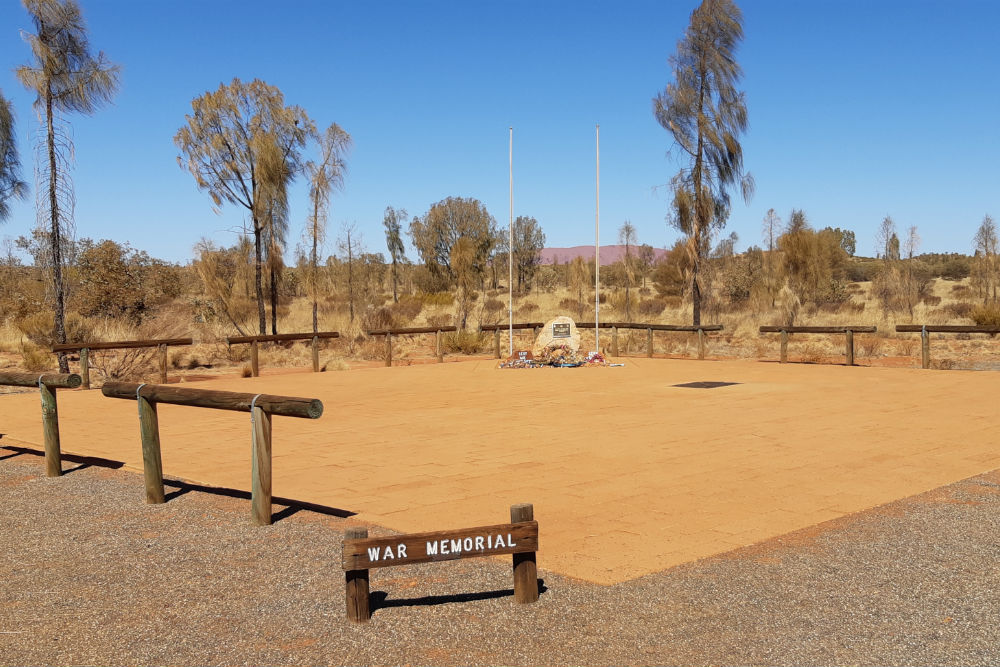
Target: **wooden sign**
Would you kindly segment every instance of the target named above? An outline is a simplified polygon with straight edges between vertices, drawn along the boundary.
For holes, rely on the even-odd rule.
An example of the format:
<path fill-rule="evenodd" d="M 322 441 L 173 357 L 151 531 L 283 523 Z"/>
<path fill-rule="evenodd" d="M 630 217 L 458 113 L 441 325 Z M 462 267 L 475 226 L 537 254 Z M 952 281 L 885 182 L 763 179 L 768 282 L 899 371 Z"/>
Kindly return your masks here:
<path fill-rule="evenodd" d="M 553 323 L 552 328 L 552 334 L 553 338 L 567 338 L 571 337 L 571 327 L 569 323 Z"/>
<path fill-rule="evenodd" d="M 343 555 L 343 570 L 358 570 L 495 555 L 536 552 L 538 547 L 538 522 L 531 521 L 517 524 L 505 524 L 447 531 L 408 534 L 396 536 L 345 541 Z"/>
<path fill-rule="evenodd" d="M 513 554 L 514 594 L 515 600 L 520 603 L 535 602 L 538 597 L 538 590 L 535 554 L 538 548 L 538 525 L 533 518 L 533 507 L 530 503 L 510 506 L 512 523 L 444 531 L 426 532 L 374 538 L 368 538 L 366 528 L 352 527 L 345 531 L 341 566 L 345 570 L 347 615 L 351 621 L 364 622 L 370 619 L 369 569 L 508 554 Z"/>

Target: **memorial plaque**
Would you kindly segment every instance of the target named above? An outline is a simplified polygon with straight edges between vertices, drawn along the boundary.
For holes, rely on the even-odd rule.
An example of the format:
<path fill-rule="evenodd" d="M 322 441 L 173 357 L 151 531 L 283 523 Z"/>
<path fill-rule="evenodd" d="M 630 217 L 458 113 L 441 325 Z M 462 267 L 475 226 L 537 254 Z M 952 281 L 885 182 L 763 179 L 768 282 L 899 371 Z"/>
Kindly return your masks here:
<path fill-rule="evenodd" d="M 571 325 L 568 323 L 554 323 L 552 326 L 552 338 L 567 338 L 571 337 Z"/>

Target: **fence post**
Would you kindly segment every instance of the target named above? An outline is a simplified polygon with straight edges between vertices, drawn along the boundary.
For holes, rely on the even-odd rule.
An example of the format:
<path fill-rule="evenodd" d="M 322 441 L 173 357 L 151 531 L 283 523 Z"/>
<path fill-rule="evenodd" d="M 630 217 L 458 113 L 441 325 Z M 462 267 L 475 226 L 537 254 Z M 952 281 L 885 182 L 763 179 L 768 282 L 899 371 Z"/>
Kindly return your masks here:
<path fill-rule="evenodd" d="M 271 415 L 261 408 L 254 406 L 251 411 L 252 429 L 252 516 L 254 525 L 268 525 L 272 524 L 271 511 L 272 466 L 271 453 Z"/>
<path fill-rule="evenodd" d="M 160 384 L 167 384 L 167 344 L 161 344 L 157 347 L 159 348 L 160 374 Z"/>
<path fill-rule="evenodd" d="M 162 474 L 162 462 L 158 429 L 158 418 L 156 404 L 137 394 L 143 462 L 146 504 L 159 504 L 165 502 Z"/>
<path fill-rule="evenodd" d="M 320 372 L 319 353 L 319 339 L 317 336 L 313 336 L 312 341 L 312 358 L 313 372 L 316 373 Z"/>
<path fill-rule="evenodd" d="M 39 386 L 41 397 L 46 473 L 47 477 L 56 477 L 61 476 L 61 452 L 56 394 L 56 390 L 39 381 Z"/>
<path fill-rule="evenodd" d="M 846 332 L 846 366 L 854 366 L 854 339 L 852 330 L 848 329 Z"/>
<path fill-rule="evenodd" d="M 787 363 L 787 355 L 788 341 L 789 335 L 787 330 L 781 330 L 780 335 L 781 335 L 780 344 L 780 363 Z"/>
<path fill-rule="evenodd" d="M 500 333 L 499 329 L 495 329 L 494 332 L 495 354 L 497 359 L 501 359 L 500 342 Z"/>
<path fill-rule="evenodd" d="M 921 341 L 922 363 L 922 369 L 930 369 L 930 348 L 929 333 L 927 330 L 925 325 L 921 331 Z"/>
<path fill-rule="evenodd" d="M 653 354 L 653 332 L 652 328 L 647 328 L 647 357 L 652 358 Z"/>
<path fill-rule="evenodd" d="M 513 573 L 515 602 L 520 603 L 531 603 L 538 600 L 538 591 L 536 557 L 535 552 L 513 554 Z M 511 523 L 517 523 L 533 520 L 533 505 L 529 503 L 511 505 L 510 509 Z"/>
<path fill-rule="evenodd" d="M 613 327 L 612 332 L 612 357 L 619 357 L 618 331 L 618 327 Z"/>
<path fill-rule="evenodd" d="M 369 570 L 349 570 L 345 572 L 346 594 L 346 607 L 348 620 L 358 623 L 363 623 L 370 620 L 369 584 Z M 364 539 L 368 537 L 368 529 L 361 527 L 348 527 L 344 533 L 344 539 Z"/>
<path fill-rule="evenodd" d="M 386 333 L 386 350 L 385 367 L 391 367 L 392 363 L 391 333 L 388 330 Z"/>
<path fill-rule="evenodd" d="M 255 340 L 251 342 L 251 365 L 252 377 L 259 377 L 259 353 L 258 342 Z"/>
<path fill-rule="evenodd" d="M 534 345 L 534 340 L 536 340 L 538 336 L 538 327 L 532 327 L 532 333 L 533 337 L 532 346 Z"/>
<path fill-rule="evenodd" d="M 80 354 L 80 362 L 82 385 L 82 389 L 90 389 L 89 364 L 89 348 L 81 348 L 79 352 Z"/>
<path fill-rule="evenodd" d="M 705 334 L 703 329 L 699 328 L 697 331 L 698 337 L 698 360 L 704 360 L 705 356 Z"/>
<path fill-rule="evenodd" d="M 436 335 L 436 354 L 438 363 L 442 363 L 443 361 L 442 334 L 441 330 L 437 330 Z"/>

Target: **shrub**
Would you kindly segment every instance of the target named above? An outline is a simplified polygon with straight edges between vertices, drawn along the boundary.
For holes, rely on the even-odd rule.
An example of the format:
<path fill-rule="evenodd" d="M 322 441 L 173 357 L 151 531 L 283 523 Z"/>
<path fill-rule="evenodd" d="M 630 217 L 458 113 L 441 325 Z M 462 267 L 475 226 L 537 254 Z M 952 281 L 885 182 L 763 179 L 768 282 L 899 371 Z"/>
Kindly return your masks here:
<path fill-rule="evenodd" d="M 362 317 L 362 327 L 367 331 L 373 330 L 390 329 L 394 327 L 395 323 L 392 311 L 388 308 L 382 306 L 377 308 L 370 308 L 366 310 Z"/>
<path fill-rule="evenodd" d="M 969 315 L 978 326 L 1000 326 L 1000 305 L 996 304 L 984 304 L 976 307 L 972 309 Z"/>
<path fill-rule="evenodd" d="M 953 285 L 952 288 L 952 295 L 956 298 L 968 298 L 972 296 L 972 292 L 970 288 L 966 285 Z"/>
<path fill-rule="evenodd" d="M 517 309 L 517 314 L 521 316 L 529 316 L 534 313 L 540 310 L 539 306 L 532 302 L 523 302 Z"/>
<path fill-rule="evenodd" d="M 25 343 L 21 349 L 22 364 L 25 370 L 32 372 L 48 370 L 55 367 L 55 356 L 46 352 L 45 350 L 31 343 Z"/>
<path fill-rule="evenodd" d="M 975 307 L 974 304 L 966 302 L 954 302 L 956 303 L 951 303 L 944 307 L 944 310 L 951 316 L 955 318 L 966 318 L 971 317 L 971 314 Z"/>
<path fill-rule="evenodd" d="M 451 326 L 453 323 L 453 319 L 452 315 L 444 313 L 427 316 L 427 325 L 431 327 L 438 327 Z"/>
<path fill-rule="evenodd" d="M 921 299 L 926 305 L 931 306 L 935 306 L 939 305 L 942 299 L 937 296 L 926 294 Z"/>
<path fill-rule="evenodd" d="M 640 302 L 638 306 L 638 311 L 640 315 L 647 317 L 655 317 L 660 315 L 667 307 L 667 302 L 661 298 L 654 298 L 650 299 L 645 299 Z"/>
<path fill-rule="evenodd" d="M 478 353 L 482 348 L 488 337 L 477 332 L 465 331 L 459 331 L 457 332 L 450 332 L 443 335 L 443 345 L 446 351 L 453 353 L 458 352 L 469 355 Z"/>
<path fill-rule="evenodd" d="M 44 348 L 49 348 L 56 342 L 54 336 L 54 320 L 52 314 L 43 312 L 26 317 L 16 322 L 16 327 L 35 345 Z M 65 323 L 67 342 L 81 342 L 89 340 L 92 335 L 92 330 L 88 322 L 78 315 L 70 313 L 66 318 Z"/>
<path fill-rule="evenodd" d="M 576 299 L 568 298 L 564 298 L 559 302 L 558 306 L 561 311 L 571 311 L 576 312 L 579 308 L 579 304 Z"/>
<path fill-rule="evenodd" d="M 436 292 L 432 293 L 421 293 L 418 298 L 421 300 L 424 306 L 451 306 L 454 302 L 454 295 L 449 292 Z"/>
<path fill-rule="evenodd" d="M 390 307 L 395 320 L 405 322 L 413 321 L 422 310 L 424 305 L 422 300 L 409 295 L 405 295 L 397 302 Z"/>

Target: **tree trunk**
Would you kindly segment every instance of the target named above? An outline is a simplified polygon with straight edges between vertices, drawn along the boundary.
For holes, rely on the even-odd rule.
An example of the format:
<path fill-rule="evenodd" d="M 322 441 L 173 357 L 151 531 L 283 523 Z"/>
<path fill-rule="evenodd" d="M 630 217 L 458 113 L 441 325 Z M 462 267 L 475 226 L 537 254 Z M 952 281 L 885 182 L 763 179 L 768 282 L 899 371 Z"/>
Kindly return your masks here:
<path fill-rule="evenodd" d="M 256 211 L 252 210 L 254 228 L 255 244 L 255 290 L 258 309 L 259 327 L 260 335 L 266 335 L 266 319 L 263 290 L 262 263 L 261 229 L 257 220 Z"/>
<path fill-rule="evenodd" d="M 311 287 L 312 295 L 312 324 L 314 333 L 318 333 L 318 307 L 317 303 L 318 295 L 318 274 L 317 249 L 318 241 L 316 231 L 314 228 L 312 251 L 311 256 L 312 283 Z"/>
<path fill-rule="evenodd" d="M 277 319 L 278 297 L 275 270 L 272 257 L 271 265 L 269 268 L 270 291 L 271 313 L 271 317 L 272 335 L 277 335 Z"/>
<path fill-rule="evenodd" d="M 52 264 L 55 299 L 54 322 L 54 334 L 57 343 L 63 344 L 67 343 L 65 324 L 65 298 L 62 271 L 61 236 L 57 190 L 57 169 L 53 113 L 53 104 L 51 87 L 47 86 L 45 92 L 48 154 L 49 162 L 49 189 L 51 233 L 51 244 Z M 58 354 L 58 364 L 61 373 L 69 373 L 68 359 L 65 351 Z"/>
<path fill-rule="evenodd" d="M 349 305 L 350 321 L 354 322 L 354 301 L 353 278 L 353 253 L 350 230 L 347 233 L 348 259 L 348 275 L 349 297 Z"/>
<path fill-rule="evenodd" d="M 397 262 L 396 257 L 394 252 L 393 254 L 392 261 L 392 275 L 393 293 L 393 297 L 394 303 L 398 303 L 397 284 Z"/>
<path fill-rule="evenodd" d="M 700 266 L 700 258 L 696 256 L 693 263 L 692 274 L 692 304 L 693 308 L 692 315 L 693 320 L 692 324 L 696 326 L 701 324 L 701 294 L 698 277 Z"/>

